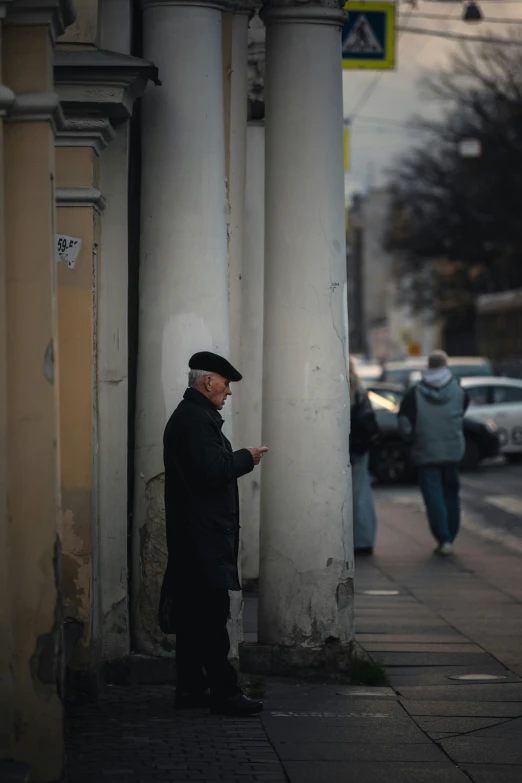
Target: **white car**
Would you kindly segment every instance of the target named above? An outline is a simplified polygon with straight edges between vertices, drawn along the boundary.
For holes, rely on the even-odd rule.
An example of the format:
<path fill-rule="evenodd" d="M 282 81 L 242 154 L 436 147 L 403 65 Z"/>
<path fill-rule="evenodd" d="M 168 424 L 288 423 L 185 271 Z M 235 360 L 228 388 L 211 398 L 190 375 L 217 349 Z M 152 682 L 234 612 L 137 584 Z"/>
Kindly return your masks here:
<path fill-rule="evenodd" d="M 517 461 L 522 460 L 522 380 L 500 377 L 470 377 L 461 379 L 461 387 L 466 390 L 470 397 L 470 403 L 467 413 L 468 417 L 484 423 L 493 420 L 497 426 L 501 452 L 509 461 Z"/>

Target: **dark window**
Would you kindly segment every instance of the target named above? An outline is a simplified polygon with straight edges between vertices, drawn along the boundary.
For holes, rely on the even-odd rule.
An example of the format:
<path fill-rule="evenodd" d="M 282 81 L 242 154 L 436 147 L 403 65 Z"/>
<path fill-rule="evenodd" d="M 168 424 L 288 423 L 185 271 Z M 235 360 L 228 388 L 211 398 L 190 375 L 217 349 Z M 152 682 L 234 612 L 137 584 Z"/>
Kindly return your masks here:
<path fill-rule="evenodd" d="M 508 386 L 495 386 L 493 389 L 493 401 L 495 404 L 504 403 L 522 403 L 522 387 Z"/>
<path fill-rule="evenodd" d="M 473 386 L 475 387 L 470 387 L 465 390 L 468 394 L 470 398 L 470 405 L 487 405 L 489 402 L 489 386 Z"/>

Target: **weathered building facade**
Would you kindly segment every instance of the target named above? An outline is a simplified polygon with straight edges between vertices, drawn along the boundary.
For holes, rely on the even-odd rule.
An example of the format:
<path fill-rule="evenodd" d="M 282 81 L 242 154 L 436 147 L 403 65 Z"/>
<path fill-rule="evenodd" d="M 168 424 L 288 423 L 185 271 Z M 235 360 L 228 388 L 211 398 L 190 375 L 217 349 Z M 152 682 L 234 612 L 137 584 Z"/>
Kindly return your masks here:
<path fill-rule="evenodd" d="M 29 764 L 33 781 L 58 781 L 63 767 L 62 708 L 64 669 L 76 689 L 97 690 L 106 664 L 126 660 L 133 654 L 173 657 L 176 644 L 157 629 L 156 612 L 166 555 L 164 525 L 162 439 L 164 425 L 185 389 L 188 357 L 199 349 L 225 354 L 244 372 L 225 425 L 235 445 L 269 445 L 262 473 L 247 477 L 241 486 L 243 577 L 260 588 L 260 643 L 285 651 L 298 666 L 331 658 L 332 640 L 344 662 L 353 637 L 351 491 L 348 449 L 349 415 L 340 41 L 343 12 L 337 0 L 268 0 L 256 16 L 260 3 L 205 0 L 83 0 L 3 0 L 1 11 L 0 134 L 0 583 L 1 756 Z M 237 600 L 232 619 L 236 653 L 241 636 L 241 605 Z"/>

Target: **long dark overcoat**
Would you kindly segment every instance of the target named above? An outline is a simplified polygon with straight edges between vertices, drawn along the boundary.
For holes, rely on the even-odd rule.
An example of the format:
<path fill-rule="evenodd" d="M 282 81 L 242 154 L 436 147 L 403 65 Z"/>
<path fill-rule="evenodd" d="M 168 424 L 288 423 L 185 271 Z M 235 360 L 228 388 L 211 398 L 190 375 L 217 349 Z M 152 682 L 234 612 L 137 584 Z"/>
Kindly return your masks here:
<path fill-rule="evenodd" d="M 219 589 L 240 590 L 237 563 L 239 543 L 239 508 L 237 478 L 254 470 L 252 454 L 246 448 L 233 452 L 230 443 L 222 433 L 223 419 L 217 410 L 207 398 L 197 390 L 189 388 L 167 424 L 164 435 L 165 491 L 166 530 L 168 553 L 168 564 L 164 587 L 175 594 L 196 584 Z"/>

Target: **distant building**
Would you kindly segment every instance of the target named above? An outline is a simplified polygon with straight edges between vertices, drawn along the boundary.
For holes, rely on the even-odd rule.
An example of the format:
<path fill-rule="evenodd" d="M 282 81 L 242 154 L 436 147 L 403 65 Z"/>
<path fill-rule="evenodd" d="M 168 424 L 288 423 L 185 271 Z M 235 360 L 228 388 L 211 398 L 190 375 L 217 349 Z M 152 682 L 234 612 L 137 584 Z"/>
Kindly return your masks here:
<path fill-rule="evenodd" d="M 440 326 L 434 322 L 431 312 L 415 313 L 405 301 L 404 291 L 409 281 L 400 278 L 399 259 L 397 254 L 387 250 L 385 246 L 387 223 L 390 206 L 390 193 L 386 188 L 372 189 L 367 195 L 355 197 L 351 206 L 348 230 L 347 255 L 348 300 L 350 331 L 350 348 L 353 353 L 362 353 L 375 360 L 400 358 L 413 352 L 425 355 L 438 346 L 440 338 Z"/>

